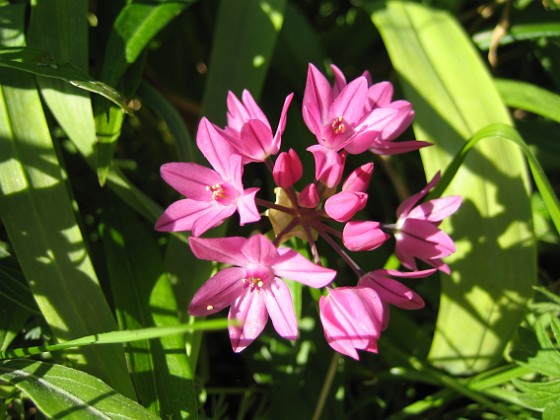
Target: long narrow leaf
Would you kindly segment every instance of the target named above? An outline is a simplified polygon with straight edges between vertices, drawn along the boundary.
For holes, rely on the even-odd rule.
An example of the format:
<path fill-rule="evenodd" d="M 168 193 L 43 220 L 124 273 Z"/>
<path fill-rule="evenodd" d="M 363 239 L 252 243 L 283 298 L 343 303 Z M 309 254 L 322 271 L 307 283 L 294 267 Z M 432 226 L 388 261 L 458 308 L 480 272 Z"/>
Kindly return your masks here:
<path fill-rule="evenodd" d="M 453 372 L 470 373 L 485 369 L 500 360 L 504 347 L 523 316 L 526 302 L 532 293 L 531 286 L 536 280 L 536 252 L 532 233 L 527 171 L 522 154 L 516 146 L 502 138 L 481 144 L 465 161 L 444 194 L 463 195 L 463 207 L 444 228 L 451 231 L 457 246 L 457 254 L 448 259 L 453 271 L 451 278 L 444 278 L 438 320 L 429 358 L 436 364 Z M 428 179 L 436 172 L 445 168 L 467 140 L 482 128 L 494 123 L 511 124 L 509 116 L 488 73 L 466 34 L 449 14 L 412 3 L 388 2 L 384 8 L 371 8 L 373 21 L 380 31 L 407 98 L 414 104 L 416 112 L 414 130 L 418 137 L 433 142 L 434 146 L 420 151 Z"/>
<path fill-rule="evenodd" d="M 72 203 L 63 177 L 64 173 L 57 158 L 47 125 L 38 93 L 32 76 L 11 69 L 2 71 L 0 75 L 0 169 L 0 214 L 16 256 L 37 303 L 50 328 L 57 339 L 61 341 L 92 333 L 116 329 L 116 324 L 99 284 L 80 231 L 74 216 Z M 133 395 L 132 386 L 127 372 L 122 349 L 117 346 L 109 346 L 101 349 L 89 349 L 76 354 L 76 361 L 82 364 L 84 369 L 99 376 L 123 393 Z M 24 41 L 22 30 L 25 10 L 17 5 L 0 7 L 0 14 L 4 22 L 11 22 L 12 33 L 0 29 L 0 44 L 22 45 Z"/>

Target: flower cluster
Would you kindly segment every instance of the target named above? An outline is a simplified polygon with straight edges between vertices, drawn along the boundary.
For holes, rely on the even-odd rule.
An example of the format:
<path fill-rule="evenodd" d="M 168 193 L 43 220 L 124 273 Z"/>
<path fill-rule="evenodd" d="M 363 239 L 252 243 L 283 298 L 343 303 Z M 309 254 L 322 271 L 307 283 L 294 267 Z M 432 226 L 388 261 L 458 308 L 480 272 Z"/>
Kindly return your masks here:
<path fill-rule="evenodd" d="M 240 101 L 231 91 L 227 98 L 227 126 L 222 129 L 204 118 L 200 122 L 196 138 L 197 145 L 213 169 L 193 163 L 168 163 L 161 167 L 162 178 L 185 198 L 171 204 L 156 223 L 156 229 L 162 231 L 191 231 L 189 246 L 197 258 L 223 263 L 226 267 L 210 278 L 196 293 L 189 307 L 190 315 L 204 316 L 229 308 L 229 319 L 240 322 L 229 327 L 229 332 L 234 352 L 242 351 L 263 331 L 269 316 L 278 335 L 293 340 L 298 336 L 297 319 L 290 291 L 283 279 L 289 279 L 314 288 L 325 288 L 318 305 L 326 340 L 334 350 L 358 360 L 357 350 L 377 352 L 377 342 L 389 319 L 389 304 L 406 309 L 418 309 L 424 306 L 422 298 L 395 278 L 423 278 L 439 270 L 448 274 L 451 269 L 441 260 L 455 251 L 453 240 L 438 227 L 441 221 L 455 212 L 461 204 L 461 197 L 446 197 L 419 203 L 440 179 L 438 173 L 423 190 L 407 199 L 397 208 L 396 222 L 389 224 L 368 220 L 354 220 L 356 214 L 366 206 L 374 165 L 372 161 L 350 171 L 342 183 L 348 154 L 390 155 L 414 151 L 430 144 L 422 141 L 394 141 L 411 124 L 414 114 L 410 102 L 392 99 L 393 87 L 387 82 L 373 84 L 368 72 L 348 83 L 339 68 L 332 67 L 335 78 L 333 86 L 314 66 L 310 64 L 302 106 L 303 120 L 318 142 L 307 148 L 315 162 L 314 181 L 297 190 L 295 186 L 302 178 L 304 167 L 295 150 L 279 151 L 293 94 L 286 97 L 276 132 L 249 92 L 244 90 Z M 263 208 L 273 227 L 271 235 L 257 234 L 249 237 L 202 238 L 203 234 L 238 212 L 240 225 L 258 221 L 261 217 L 258 206 Z M 395 254 L 408 271 L 379 269 L 366 272 L 352 259 L 349 252 L 374 250 L 393 236 L 395 243 Z M 243 184 L 244 165 L 263 162 L 271 172 L 276 186 L 276 203 L 257 197 L 258 188 L 245 188 Z M 334 286 L 336 271 L 322 266 L 316 241 L 320 238 L 332 247 L 356 274 L 358 280 L 355 286 Z M 294 235 L 308 242 L 313 262 L 284 244 Z M 418 261 L 431 268 L 418 270 Z"/>

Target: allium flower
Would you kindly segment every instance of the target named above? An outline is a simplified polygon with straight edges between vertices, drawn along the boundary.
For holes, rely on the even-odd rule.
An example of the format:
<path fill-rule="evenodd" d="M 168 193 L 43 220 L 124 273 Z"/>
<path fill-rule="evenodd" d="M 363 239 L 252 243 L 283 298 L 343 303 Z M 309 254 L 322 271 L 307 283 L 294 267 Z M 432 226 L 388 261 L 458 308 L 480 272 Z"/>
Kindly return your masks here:
<path fill-rule="evenodd" d="M 368 82 L 368 86 L 367 99 L 364 104 L 364 112 L 369 113 L 379 108 L 388 108 L 398 111 L 392 115 L 389 120 L 385 120 L 381 121 L 382 125 L 375 126 L 375 129 L 379 130 L 379 134 L 373 137 L 371 142 L 367 148 L 374 154 L 383 155 L 391 155 L 404 153 L 417 150 L 423 147 L 430 146 L 432 143 L 417 140 L 401 142 L 393 142 L 411 123 L 414 117 L 414 112 L 411 104 L 407 101 L 402 100 L 392 101 L 394 89 L 390 82 L 383 82 L 372 84 L 370 73 L 366 71 L 363 75 Z M 331 65 L 335 78 L 335 82 L 333 86 L 333 92 L 336 97 L 347 85 L 344 75 L 336 66 Z M 352 141 L 345 149 L 350 153 L 361 153 L 364 145 Z"/>
<path fill-rule="evenodd" d="M 285 189 L 293 186 L 303 175 L 303 167 L 300 159 L 295 150 L 289 148 L 289 151 L 280 153 L 275 162 L 273 169 L 273 178 L 277 186 Z"/>
<path fill-rule="evenodd" d="M 244 349 L 262 332 L 270 315 L 274 327 L 280 336 L 294 340 L 297 336 L 297 322 L 291 294 L 281 277 L 288 278 L 314 288 L 320 288 L 330 283 L 336 275 L 336 271 L 316 265 L 292 249 L 281 247 L 277 249 L 266 236 L 258 234 L 248 239 L 241 237 L 217 238 L 190 238 L 189 242 L 194 255 L 199 258 L 234 265 L 222 270 L 208 280 L 196 293 L 189 307 L 189 314 L 197 316 L 203 316 L 215 313 L 231 305 L 228 319 L 241 321 L 242 326 L 229 326 L 229 333 L 234 351 L 238 352 Z"/>
<path fill-rule="evenodd" d="M 327 296 L 321 296 L 319 303 L 321 320 L 326 340 L 333 349 L 355 359 L 360 360 L 356 349 L 377 352 L 377 341 L 381 333 L 384 307 L 378 294 L 372 287 L 357 287 L 340 287 L 329 291 Z"/>
<path fill-rule="evenodd" d="M 293 97 L 293 94 L 288 95 L 285 100 L 276 132 L 273 136 L 271 127 L 269 121 L 255 101 L 249 91 L 244 90 L 242 94 L 242 102 L 231 92 L 228 93 L 227 102 L 228 109 L 227 116 L 228 124 L 223 132 L 224 136 L 243 158 L 243 163 L 256 162 L 264 162 L 269 156 L 277 154 L 280 148 L 282 135 L 286 125 L 287 111 Z"/>
<path fill-rule="evenodd" d="M 389 321 L 389 304 L 403 309 L 412 310 L 424 308 L 424 301 L 418 294 L 401 283 L 391 278 L 390 276 L 404 278 L 423 278 L 431 275 L 437 270 L 434 268 L 420 271 L 403 272 L 396 270 L 379 269 L 365 274 L 358 282 L 358 287 L 370 288 L 376 291 L 384 306 L 382 328 L 385 329 Z"/>
<path fill-rule="evenodd" d="M 260 216 L 256 207 L 255 198 L 258 188 L 244 189 L 242 182 L 243 165 L 241 156 L 237 155 L 212 124 L 205 118 L 200 122 L 197 134 L 197 145 L 214 169 L 209 168 L 193 163 L 172 163 L 164 164 L 161 168 L 161 177 L 176 190 L 187 198 L 179 200 L 169 206 L 156 223 L 156 230 L 163 231 L 192 231 L 193 236 L 199 236 L 209 229 L 219 225 L 236 211 L 239 213 L 241 225 L 259 220 Z"/>
<path fill-rule="evenodd" d="M 459 196 L 450 196 L 431 200 L 416 206 L 419 201 L 436 185 L 440 178 L 439 171 L 425 188 L 418 193 L 410 197 L 401 203 L 397 210 L 398 219 L 394 227 L 395 231 L 396 246 L 395 251 L 396 255 L 405 267 L 413 270 L 417 270 L 415 258 L 423 261 L 447 274 L 451 273 L 449 268 L 441 259 L 450 255 L 456 250 L 453 240 L 444 232 L 437 227 L 441 221 L 457 211 L 463 199 Z"/>

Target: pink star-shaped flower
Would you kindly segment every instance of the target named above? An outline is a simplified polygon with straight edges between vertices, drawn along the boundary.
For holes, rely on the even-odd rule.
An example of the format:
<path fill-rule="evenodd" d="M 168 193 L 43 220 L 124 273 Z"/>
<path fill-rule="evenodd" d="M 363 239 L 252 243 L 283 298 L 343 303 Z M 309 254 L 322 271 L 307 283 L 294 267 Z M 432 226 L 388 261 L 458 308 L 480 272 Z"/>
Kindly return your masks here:
<path fill-rule="evenodd" d="M 239 213 L 241 225 L 259 220 L 260 216 L 255 203 L 255 198 L 258 188 L 244 189 L 242 182 L 243 167 L 241 156 L 235 153 L 233 149 L 210 122 L 204 118 L 200 122 L 197 134 L 197 145 L 214 169 L 209 168 L 193 163 L 166 163 L 161 168 L 161 177 L 176 190 L 187 198 L 176 201 L 167 208 L 156 223 L 156 230 L 163 231 L 192 231 L 193 236 L 199 236 L 209 229 L 219 225 L 227 218 L 237 211 Z"/>
<path fill-rule="evenodd" d="M 242 326 L 229 326 L 230 339 L 235 353 L 243 350 L 262 332 L 270 315 L 274 327 L 280 336 L 289 339 L 295 339 L 298 333 L 296 316 L 291 295 L 287 285 L 280 278 L 288 278 L 314 288 L 322 287 L 330 283 L 336 275 L 336 271 L 316 265 L 292 249 L 283 247 L 277 248 L 263 235 L 259 234 L 249 238 L 238 237 L 218 238 L 190 238 L 189 242 L 193 253 L 197 258 L 225 263 L 233 266 L 224 269 L 209 279 L 196 293 L 189 307 L 189 314 L 196 316 L 204 316 L 215 313 L 230 306 L 229 319 L 241 321 Z"/>

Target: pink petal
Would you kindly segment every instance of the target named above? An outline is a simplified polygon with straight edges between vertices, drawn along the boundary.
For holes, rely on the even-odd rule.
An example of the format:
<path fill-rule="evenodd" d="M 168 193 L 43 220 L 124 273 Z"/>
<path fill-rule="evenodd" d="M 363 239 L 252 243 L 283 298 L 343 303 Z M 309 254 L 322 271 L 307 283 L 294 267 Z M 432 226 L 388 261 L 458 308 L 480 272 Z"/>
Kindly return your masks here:
<path fill-rule="evenodd" d="M 221 183 L 223 180 L 216 171 L 194 163 L 171 162 L 161 166 L 160 171 L 161 176 L 167 183 L 184 196 L 199 201 L 210 201 L 212 198 L 212 193 L 207 190 L 207 186 L 211 186 Z"/>
<path fill-rule="evenodd" d="M 216 128 L 213 124 L 209 122 L 206 118 L 202 118 L 199 124 L 196 139 L 197 145 L 207 160 L 223 179 L 227 179 L 232 177 L 231 157 L 235 154 L 233 147 L 229 143 Z"/>
<path fill-rule="evenodd" d="M 369 105 L 372 109 L 378 107 L 382 107 L 387 106 L 390 104 L 393 94 L 394 89 L 390 82 L 381 82 L 373 85 L 369 87 L 368 92 Z"/>
<path fill-rule="evenodd" d="M 358 77 L 343 88 L 330 107 L 328 114 L 328 121 L 324 121 L 330 124 L 331 121 L 339 117 L 343 117 L 346 122 L 353 128 L 363 116 L 364 112 L 364 106 L 367 96 L 367 80 L 363 77 Z"/>
<path fill-rule="evenodd" d="M 242 93 L 242 99 L 245 106 L 249 114 L 250 119 L 254 119 L 258 120 L 262 122 L 267 126 L 270 131 L 272 131 L 267 118 L 259 106 L 254 99 L 250 92 L 245 88 Z"/>
<path fill-rule="evenodd" d="M 338 96 L 347 84 L 345 77 L 343 73 L 338 67 L 333 64 L 331 64 L 331 69 L 334 75 L 334 79 L 333 92 L 334 97 Z"/>
<path fill-rule="evenodd" d="M 268 287 L 262 289 L 263 296 L 268 313 L 272 321 L 274 328 L 281 337 L 292 340 L 296 340 L 298 333 L 297 320 L 290 291 L 286 284 L 279 279 L 275 278 Z"/>
<path fill-rule="evenodd" d="M 312 183 L 305 186 L 300 193 L 298 197 L 298 205 L 305 208 L 316 208 L 320 201 L 320 197 L 315 183 Z"/>
<path fill-rule="evenodd" d="M 406 219 L 399 232 L 395 237 L 402 248 L 406 249 L 410 254 L 423 259 L 429 259 L 446 257 L 455 252 L 456 249 L 453 240 L 444 232 L 429 222 L 415 219 Z"/>
<path fill-rule="evenodd" d="M 343 191 L 362 192 L 366 192 L 370 182 L 374 168 L 374 164 L 370 162 L 363 165 L 352 171 L 343 184 L 342 189 Z"/>
<path fill-rule="evenodd" d="M 321 296 L 319 303 L 320 311 L 320 317 L 324 332 L 325 337 L 328 343 L 335 351 L 348 356 L 356 360 L 359 360 L 359 356 L 355 348 L 351 339 L 347 337 L 347 331 L 340 324 L 339 319 L 339 314 L 335 312 L 335 308 L 331 304 L 331 300 L 328 299 L 328 296 Z"/>
<path fill-rule="evenodd" d="M 307 148 L 307 150 L 313 154 L 315 162 L 315 179 L 325 184 L 328 188 L 332 188 L 340 182 L 344 170 L 345 156 L 344 154 L 340 154 L 336 151 L 320 145 L 314 145 Z"/>
<path fill-rule="evenodd" d="M 182 199 L 171 204 L 158 219 L 155 226 L 155 230 L 168 232 L 177 231 L 188 231 L 192 230 L 193 223 L 199 218 L 212 211 L 213 206 L 211 202 L 203 201 L 197 201 L 190 199 Z"/>
<path fill-rule="evenodd" d="M 189 306 L 189 314 L 196 316 L 206 316 L 220 311 L 226 307 L 231 305 L 244 291 L 244 285 L 241 279 L 244 277 L 245 269 L 237 267 L 230 267 L 219 272 L 206 281 L 200 289 L 195 294 Z"/>
<path fill-rule="evenodd" d="M 328 198 L 325 203 L 325 212 L 333 219 L 340 222 L 346 222 L 352 218 L 357 212 L 365 207 L 368 198 L 367 194 L 359 192 L 342 191 Z"/>
<path fill-rule="evenodd" d="M 328 81 L 312 64 L 309 64 L 306 85 L 303 99 L 302 110 L 304 122 L 312 133 L 320 139 L 322 135 L 323 123 L 328 111 L 329 107 L 333 101 L 333 94 Z"/>
<path fill-rule="evenodd" d="M 333 280 L 336 275 L 336 271 L 313 263 L 291 248 L 282 247 L 278 249 L 279 256 L 273 263 L 272 268 L 276 276 L 290 279 L 314 288 L 318 288 L 326 286 Z"/>
<path fill-rule="evenodd" d="M 414 113 L 412 110 L 412 105 L 406 101 L 402 101 L 402 104 L 399 106 L 398 111 L 389 123 L 385 124 L 381 133 L 380 141 L 391 141 L 396 138 L 403 133 L 406 128 L 411 124 L 414 117 Z"/>
<path fill-rule="evenodd" d="M 375 141 L 379 136 L 380 132 L 376 130 L 370 130 L 367 126 L 362 126 L 360 129 L 361 131 L 355 133 L 349 140 L 344 147 L 347 152 L 351 154 L 360 154 L 368 150 Z"/>
<path fill-rule="evenodd" d="M 406 153 L 418 150 L 424 147 L 432 146 L 432 143 L 417 140 L 411 141 L 400 141 L 398 142 L 375 140 L 369 147 L 370 152 L 379 155 L 394 155 Z"/>
<path fill-rule="evenodd" d="M 191 250 L 196 257 L 200 259 L 219 262 L 238 266 L 242 266 L 248 263 L 249 261 L 242 252 L 242 247 L 248 239 L 241 237 L 209 238 L 199 238 L 189 237 L 189 243 Z"/>
<path fill-rule="evenodd" d="M 192 235 L 199 236 L 206 232 L 206 231 L 219 225 L 226 219 L 234 213 L 236 209 L 234 206 L 219 206 L 213 205 L 210 209 L 199 217 L 193 222 L 192 229 Z"/>
<path fill-rule="evenodd" d="M 416 204 L 420 200 L 439 182 L 441 176 L 439 170 L 429 183 L 418 193 L 408 198 L 401 203 L 398 207 L 396 213 L 397 217 L 406 216 Z"/>
<path fill-rule="evenodd" d="M 243 195 L 238 198 L 237 203 L 237 209 L 240 219 L 239 224 L 242 226 L 248 223 L 256 222 L 261 219 L 255 202 L 255 198 L 256 194 L 259 190 L 259 188 L 250 188 L 243 191 Z"/>
<path fill-rule="evenodd" d="M 380 279 L 376 277 L 367 275 L 361 278 L 358 285 L 362 287 L 370 287 L 376 291 L 381 300 L 388 303 L 401 308 L 410 310 L 415 309 L 419 309 L 424 307 L 424 300 L 416 293 L 401 283 L 388 277 L 383 277 Z"/>
<path fill-rule="evenodd" d="M 286 126 L 287 118 L 287 112 L 293 98 L 293 93 L 292 93 L 286 97 L 281 113 L 281 114 L 276 132 L 274 136 L 274 140 L 273 140 L 275 152 L 271 154 L 275 154 L 279 151 L 281 144 L 281 137 L 283 134 Z"/>
<path fill-rule="evenodd" d="M 228 317 L 229 320 L 237 320 L 241 322 L 242 326 L 230 326 L 228 329 L 233 349 L 236 353 L 245 349 L 253 341 L 258 337 L 266 325 L 268 319 L 268 315 L 264 301 L 259 294 L 252 292 L 245 292 L 232 304 Z"/>
<path fill-rule="evenodd" d="M 278 257 L 278 250 L 270 240 L 265 236 L 261 234 L 257 234 L 246 240 L 242 247 L 241 251 L 245 256 L 245 260 L 249 263 L 257 264 L 265 266 L 271 266 Z"/>
<path fill-rule="evenodd" d="M 459 208 L 462 202 L 462 196 L 448 196 L 442 198 L 430 200 L 420 205 L 415 207 L 408 213 L 407 218 L 410 218 L 426 220 L 433 223 L 437 223 L 456 212 Z"/>
<path fill-rule="evenodd" d="M 242 126 L 240 134 L 240 142 L 234 145 L 239 153 L 250 162 L 263 162 L 269 156 L 277 153 L 278 149 L 273 143 L 272 133 L 269 127 L 261 121 L 257 120 L 250 120 Z"/>
<path fill-rule="evenodd" d="M 346 224 L 343 230 L 343 242 L 346 248 L 352 251 L 360 251 L 373 250 L 381 245 L 391 237 L 380 229 L 381 224 L 373 221 L 351 221 Z"/>

